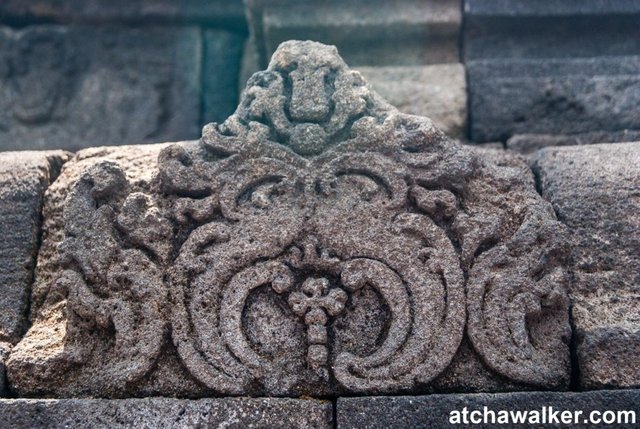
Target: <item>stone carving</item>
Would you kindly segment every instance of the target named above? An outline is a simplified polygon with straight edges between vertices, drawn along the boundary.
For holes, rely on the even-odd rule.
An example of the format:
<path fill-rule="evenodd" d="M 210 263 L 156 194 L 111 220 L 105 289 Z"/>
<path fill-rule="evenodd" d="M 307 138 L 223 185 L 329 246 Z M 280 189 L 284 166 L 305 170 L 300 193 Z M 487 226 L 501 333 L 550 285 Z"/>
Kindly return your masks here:
<path fill-rule="evenodd" d="M 199 110 L 197 95 L 192 89 L 199 75 L 200 65 L 185 61 L 177 67 L 178 54 L 194 55 L 201 45 L 199 32 L 195 29 L 173 30 L 152 27 L 142 30 L 120 27 L 103 27 L 39 25 L 17 30 L 0 25 L 0 148 L 7 150 L 16 149 L 16 141 L 24 142 L 20 149 L 64 148 L 75 149 L 98 143 L 104 145 L 146 141 L 196 134 Z"/>
<path fill-rule="evenodd" d="M 11 112 L 14 119 L 24 124 L 40 124 L 50 121 L 54 117 L 56 112 L 63 110 L 68 100 L 68 95 L 73 89 L 72 82 L 67 76 L 74 73 L 77 65 L 64 42 L 64 32 L 53 28 L 49 30 L 40 29 L 24 32 L 20 37 L 16 37 L 9 31 L 2 28 L 0 37 L 8 43 L 13 42 L 13 49 L 3 46 L 6 56 L 5 71 L 0 75 L 6 82 L 6 95 L 11 101 Z"/>
<path fill-rule="evenodd" d="M 447 369 L 466 335 L 487 368 L 515 383 L 541 387 L 564 387 L 568 382 L 568 305 L 565 293 L 563 232 L 550 207 L 536 194 L 529 169 L 516 162 L 491 159 L 449 140 L 425 118 L 400 114 L 372 91 L 357 72 L 349 70 L 334 48 L 311 42 L 287 42 L 274 54 L 268 69 L 251 77 L 238 109 L 223 125 L 208 124 L 198 145 L 171 145 L 160 152 L 156 178 L 143 191 L 132 190 L 122 170 L 110 162 L 97 163 L 78 180 L 65 204 L 65 237 L 60 248 L 63 269 L 51 288 L 30 332 L 13 352 L 7 365 L 14 389 L 28 392 L 87 393 L 125 397 L 141 390 L 163 350 L 176 349 L 179 361 L 197 381 L 218 394 L 332 395 L 341 392 L 389 393 L 421 390 Z M 54 308 L 68 329 L 57 362 L 35 354 L 40 330 L 51 323 Z"/>

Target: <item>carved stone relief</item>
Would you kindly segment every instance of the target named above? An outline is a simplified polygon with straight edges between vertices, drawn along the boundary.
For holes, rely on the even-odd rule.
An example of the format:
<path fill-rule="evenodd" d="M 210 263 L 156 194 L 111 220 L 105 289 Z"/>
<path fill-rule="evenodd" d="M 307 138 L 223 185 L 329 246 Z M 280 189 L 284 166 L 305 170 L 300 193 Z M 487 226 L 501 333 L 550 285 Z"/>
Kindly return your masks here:
<path fill-rule="evenodd" d="M 116 26 L 100 28 L 81 26 L 40 25 L 17 30 L 0 26 L 0 148 L 6 150 L 16 149 L 16 141 L 24 142 L 20 149 L 64 148 L 72 150 L 98 144 L 105 145 L 149 141 L 187 135 L 196 135 L 199 110 L 197 91 L 193 90 L 199 71 L 198 60 L 179 62 L 179 54 L 196 57 L 200 45 L 199 34 L 195 29 L 173 30 L 152 27 L 142 30 Z"/>
<path fill-rule="evenodd" d="M 64 203 L 64 231 L 55 272 L 39 293 L 32 329 L 9 357 L 8 370 L 13 389 L 29 394 L 129 396 L 144 390 L 166 354 L 173 354 L 177 373 L 195 380 L 182 394 L 197 396 L 204 391 L 227 395 L 331 395 L 341 393 L 389 393 L 425 391 L 449 366 L 463 344 L 486 371 L 517 385 L 545 388 L 566 388 L 569 376 L 569 332 L 563 231 L 551 208 L 536 194 L 530 170 L 521 162 L 494 159 L 450 140 L 425 118 L 401 114 L 377 96 L 357 72 L 349 70 L 333 47 L 311 42 L 286 42 L 275 52 L 268 69 L 251 77 L 237 111 L 225 123 L 206 125 L 200 143 L 169 145 L 159 153 L 156 176 L 143 186 L 132 182 L 115 162 L 99 161 L 79 176 Z M 65 329 L 55 344 L 46 342 L 48 330 Z M 157 387 L 155 394 L 175 393 Z"/>

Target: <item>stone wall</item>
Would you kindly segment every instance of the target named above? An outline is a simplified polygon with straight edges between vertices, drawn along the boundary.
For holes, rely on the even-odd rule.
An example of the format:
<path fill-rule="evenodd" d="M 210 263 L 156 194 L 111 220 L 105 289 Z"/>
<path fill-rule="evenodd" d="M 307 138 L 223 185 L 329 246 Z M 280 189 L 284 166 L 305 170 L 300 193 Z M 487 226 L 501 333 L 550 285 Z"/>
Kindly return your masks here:
<path fill-rule="evenodd" d="M 466 0 L 336 1 L 247 0 L 37 1 L 0 1 L 0 151 L 0 246 L 0 398 L 0 426 L 31 427 L 449 427 L 451 412 L 463 409 L 541 409 L 634 411 L 640 419 L 640 101 L 639 2 Z M 289 39 L 310 39 L 336 45 L 344 61 L 331 47 L 309 43 L 279 45 Z"/>

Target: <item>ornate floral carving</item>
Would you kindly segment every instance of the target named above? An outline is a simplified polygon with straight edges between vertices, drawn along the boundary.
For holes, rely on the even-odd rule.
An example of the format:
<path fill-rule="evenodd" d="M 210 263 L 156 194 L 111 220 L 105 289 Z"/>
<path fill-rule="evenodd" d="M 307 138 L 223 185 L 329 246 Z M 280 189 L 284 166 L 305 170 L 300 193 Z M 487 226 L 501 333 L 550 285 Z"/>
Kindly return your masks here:
<path fill-rule="evenodd" d="M 289 42 L 279 47 L 267 71 L 252 76 L 237 111 L 223 124 L 208 125 L 198 146 L 173 145 L 163 150 L 158 161 L 158 180 L 148 193 L 128 192 L 125 176 L 113 165 L 101 164 L 83 176 L 66 205 L 64 252 L 67 268 L 57 283 L 67 298 L 68 342 L 78 354 L 68 363 L 122 374 L 107 377 L 118 382 L 133 382 L 149 371 L 162 346 L 161 338 L 168 322 L 178 356 L 191 375 L 215 392 L 226 394 L 332 394 L 338 392 L 399 392 L 424 387 L 448 368 L 466 334 L 487 368 L 517 383 L 549 387 L 563 386 L 568 377 L 567 304 L 564 289 L 562 231 L 549 207 L 535 192 L 529 170 L 509 158 L 495 161 L 447 139 L 428 119 L 400 114 L 376 95 L 356 72 L 349 70 L 334 48 L 309 42 Z M 86 340 L 86 323 L 115 327 L 109 365 L 96 365 L 74 335 Z M 136 323 L 119 324 L 122 318 Z"/>

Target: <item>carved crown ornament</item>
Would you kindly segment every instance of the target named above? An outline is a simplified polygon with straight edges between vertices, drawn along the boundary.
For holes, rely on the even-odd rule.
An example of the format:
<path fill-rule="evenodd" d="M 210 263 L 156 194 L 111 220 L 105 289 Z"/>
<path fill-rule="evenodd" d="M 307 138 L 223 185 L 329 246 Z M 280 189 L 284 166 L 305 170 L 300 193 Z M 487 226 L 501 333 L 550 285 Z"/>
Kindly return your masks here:
<path fill-rule="evenodd" d="M 59 270 L 29 332 L 8 360 L 9 377 L 17 390 L 33 394 L 132 396 L 143 390 L 169 395 L 172 390 L 152 381 L 165 377 L 190 378 L 196 387 L 183 394 L 198 395 L 201 388 L 219 395 L 323 395 L 339 393 L 390 393 L 424 390 L 448 370 L 464 342 L 486 370 L 509 382 L 540 388 L 561 388 L 569 382 L 569 335 L 563 231 L 550 206 L 537 195 L 529 169 L 516 162 L 501 161 L 446 138 L 427 118 L 405 115 L 383 101 L 340 57 L 334 47 L 312 42 L 283 42 L 266 70 L 255 74 L 249 81 L 237 111 L 222 124 L 208 124 L 198 145 L 170 145 L 160 153 L 154 182 L 144 191 L 135 190 L 117 163 L 101 162 L 88 169 L 73 186 L 64 204 L 64 238 L 59 248 Z M 174 356 L 169 375 L 159 369 L 166 356 Z M 58 340 L 46 339 L 55 324 Z"/>

